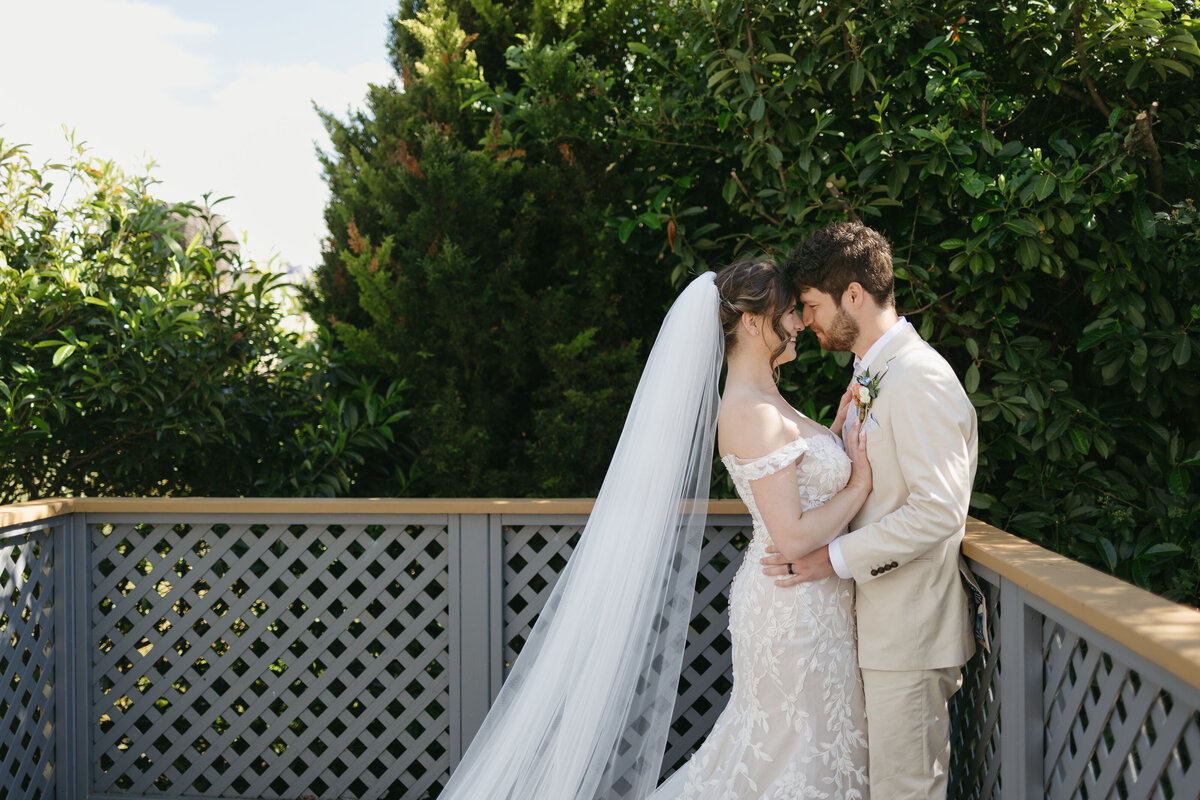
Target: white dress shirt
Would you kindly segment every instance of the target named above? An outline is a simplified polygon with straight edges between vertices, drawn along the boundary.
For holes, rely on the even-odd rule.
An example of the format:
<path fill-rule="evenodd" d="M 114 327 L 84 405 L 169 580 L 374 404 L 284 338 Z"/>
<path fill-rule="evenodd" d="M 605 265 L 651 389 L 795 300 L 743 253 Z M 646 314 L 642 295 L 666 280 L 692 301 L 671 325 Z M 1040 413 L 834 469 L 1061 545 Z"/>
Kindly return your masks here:
<path fill-rule="evenodd" d="M 905 317 L 900 317 L 897 321 L 874 342 L 860 360 L 857 356 L 854 360 L 854 375 L 857 376 L 871 368 L 874 360 L 878 355 L 896 335 L 908 325 Z M 853 577 L 842 555 L 839 539 L 834 539 L 828 546 L 829 558 L 834 571 L 841 579 L 849 579 Z"/>

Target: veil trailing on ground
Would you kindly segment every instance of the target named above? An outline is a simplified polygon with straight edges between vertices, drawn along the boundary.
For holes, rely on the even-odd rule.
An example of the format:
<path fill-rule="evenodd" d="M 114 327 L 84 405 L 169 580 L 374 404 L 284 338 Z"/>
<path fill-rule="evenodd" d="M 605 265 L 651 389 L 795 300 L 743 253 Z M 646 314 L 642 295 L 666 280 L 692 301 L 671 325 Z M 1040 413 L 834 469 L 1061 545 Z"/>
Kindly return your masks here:
<path fill-rule="evenodd" d="M 578 544 L 474 741 L 440 796 L 441 800 L 608 800 L 645 797 L 653 790 L 660 772 L 680 674 L 706 513 L 718 404 L 717 387 L 724 349 L 714 272 L 697 277 L 676 300 L 663 323 L 642 376 L 602 488 Z"/>

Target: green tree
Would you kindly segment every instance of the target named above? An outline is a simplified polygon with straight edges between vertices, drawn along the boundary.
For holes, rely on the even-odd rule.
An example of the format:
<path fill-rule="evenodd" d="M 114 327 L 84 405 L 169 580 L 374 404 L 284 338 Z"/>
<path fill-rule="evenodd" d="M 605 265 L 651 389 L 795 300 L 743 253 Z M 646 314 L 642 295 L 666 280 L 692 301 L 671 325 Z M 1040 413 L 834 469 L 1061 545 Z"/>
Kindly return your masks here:
<path fill-rule="evenodd" d="M 279 277 L 242 262 L 209 211 L 193 205 L 169 205 L 154 198 L 149 178 L 125 176 L 114 164 L 86 158 L 78 147 L 70 164 L 34 166 L 22 148 L 0 140 L 0 402 L 5 412 L 0 429 L 0 502 L 76 494 L 329 495 L 349 492 L 355 480 L 377 474 L 375 456 L 390 445 L 391 429 L 402 415 L 398 385 L 385 388 L 330 360 L 328 342 L 305 343 L 281 326 L 284 296 Z M 182 232 L 190 226 L 198 231 L 188 240 Z"/>
<path fill-rule="evenodd" d="M 507 42 L 499 76 L 481 74 L 474 48 L 494 49 L 495 42 L 463 33 L 456 11 L 432 1 L 394 25 L 393 49 L 405 87 L 372 87 L 367 110 L 344 122 L 325 114 L 334 149 L 324 160 L 332 197 L 326 213 L 331 243 L 317 272 L 309 303 L 314 316 L 382 377 L 407 380 L 419 396 L 403 433 L 419 453 L 406 491 L 431 495 L 572 495 L 594 493 L 604 472 L 637 378 L 645 339 L 655 331 L 671 287 L 655 270 L 628 263 L 607 220 L 628 185 L 609 170 L 623 144 L 611 138 L 612 82 L 575 40 L 545 45 L 533 35 Z M 582 16 L 569 15 L 570 31 L 582 31 Z"/>
<path fill-rule="evenodd" d="M 975 511 L 993 523 L 1171 595 L 1200 604 L 1200 545 L 1193 533 L 1200 508 L 1192 483 L 1200 452 L 1196 347 L 1200 294 L 1193 279 L 1200 262 L 1194 201 L 1200 165 L 1194 71 L 1200 63 L 1193 4 L 1146 1 L 1008 4 L 970 0 L 926 6 L 908 3 L 702 2 L 696 14 L 678 14 L 629 51 L 644 96 L 658 101 L 634 112 L 630 125 L 676 143 L 630 164 L 644 175 L 640 212 L 620 220 L 623 236 L 656 238 L 673 221 L 676 276 L 727 260 L 731 251 L 753 248 L 784 254 L 808 232 L 835 218 L 854 217 L 886 232 L 895 246 L 900 306 L 958 367 L 983 423 Z M 810 368 L 795 397 L 812 407 L 845 377 L 845 357 L 823 358 L 813 347 L 800 360 Z"/>

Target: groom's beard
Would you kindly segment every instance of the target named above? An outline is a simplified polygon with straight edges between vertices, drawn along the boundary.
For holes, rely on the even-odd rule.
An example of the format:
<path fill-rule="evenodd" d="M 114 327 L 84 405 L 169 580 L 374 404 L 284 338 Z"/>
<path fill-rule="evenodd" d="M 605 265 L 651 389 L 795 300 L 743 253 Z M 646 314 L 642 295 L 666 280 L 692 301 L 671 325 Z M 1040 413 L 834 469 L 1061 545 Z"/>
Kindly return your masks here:
<path fill-rule="evenodd" d="M 843 308 L 839 306 L 832 323 L 829 329 L 817 333 L 819 343 L 824 350 L 831 351 L 851 351 L 860 333 L 860 327 L 856 320 Z"/>

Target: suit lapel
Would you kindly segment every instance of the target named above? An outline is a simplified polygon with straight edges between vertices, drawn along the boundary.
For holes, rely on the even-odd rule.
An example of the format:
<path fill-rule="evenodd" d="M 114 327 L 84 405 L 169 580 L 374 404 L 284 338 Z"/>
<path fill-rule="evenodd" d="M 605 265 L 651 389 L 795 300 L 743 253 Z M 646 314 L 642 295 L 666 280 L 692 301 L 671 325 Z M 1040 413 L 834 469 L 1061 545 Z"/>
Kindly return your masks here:
<path fill-rule="evenodd" d="M 872 361 L 872 365 L 869 369 L 872 375 L 879 375 L 891 367 L 889 363 L 899 354 L 901 350 L 917 342 L 923 341 L 911 324 L 906 324 L 904 328 L 897 333 L 877 355 Z"/>
<path fill-rule="evenodd" d="M 909 324 L 899 331 L 872 360 L 872 364 L 869 369 L 871 376 L 879 376 L 879 397 L 876 402 L 883 400 L 883 407 L 888 406 L 888 401 L 883 399 L 887 393 L 887 375 L 893 368 L 904 369 L 903 360 L 898 358 L 905 350 L 923 341 L 915 329 Z M 876 421 L 873 426 L 869 425 L 865 430 L 870 433 L 874 430 L 878 430 L 881 424 L 880 419 L 875 417 L 873 409 L 869 416 Z"/>

